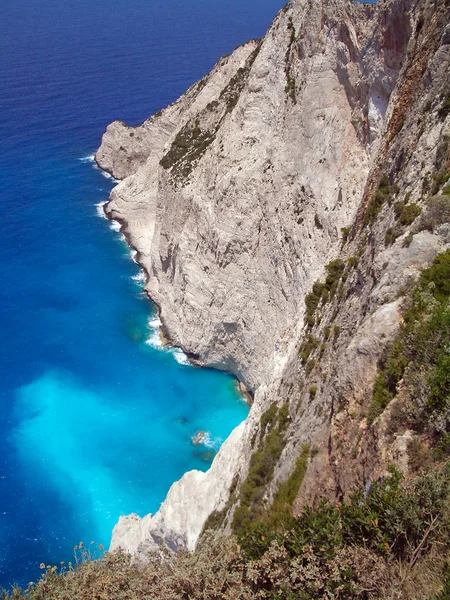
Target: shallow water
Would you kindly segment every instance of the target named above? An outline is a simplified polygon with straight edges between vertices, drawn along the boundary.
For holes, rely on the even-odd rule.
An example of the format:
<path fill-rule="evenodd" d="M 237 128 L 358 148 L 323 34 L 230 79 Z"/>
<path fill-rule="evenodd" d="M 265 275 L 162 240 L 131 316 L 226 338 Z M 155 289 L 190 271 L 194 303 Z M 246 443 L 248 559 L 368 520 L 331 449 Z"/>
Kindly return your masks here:
<path fill-rule="evenodd" d="M 111 529 L 120 514 L 155 512 L 173 481 L 192 468 L 206 469 L 222 441 L 248 412 L 232 381 L 226 374 L 188 366 L 180 351 L 158 349 L 156 313 L 142 293 L 143 278 L 115 226 L 99 216 L 99 204 L 106 201 L 113 182 L 92 166 L 91 157 L 107 124 L 117 117 L 135 125 L 173 100 L 210 69 L 219 56 L 245 40 L 262 35 L 283 2 L 278 0 L 217 1 L 191 0 L 89 0 L 13 0 L 5 0 L 0 21 L 0 179 L 1 201 L 0 324 L 1 330 L 0 497 L 0 586 L 37 578 L 39 563 L 54 564 L 72 559 L 73 546 L 81 540 L 109 545 Z M 191 437 L 200 430 L 210 432 L 203 445 L 193 446 Z"/>

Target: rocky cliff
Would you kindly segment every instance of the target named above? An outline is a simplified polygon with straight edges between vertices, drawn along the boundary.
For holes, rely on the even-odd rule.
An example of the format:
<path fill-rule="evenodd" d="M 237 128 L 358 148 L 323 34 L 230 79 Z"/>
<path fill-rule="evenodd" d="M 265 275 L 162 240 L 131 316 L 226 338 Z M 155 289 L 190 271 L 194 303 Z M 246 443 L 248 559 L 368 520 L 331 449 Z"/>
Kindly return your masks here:
<path fill-rule="evenodd" d="M 169 546 L 194 548 L 205 523 L 227 530 L 245 514 L 245 485 L 269 435 L 278 432 L 282 444 L 271 456 L 270 476 L 263 478 L 257 503 L 268 505 L 308 448 L 307 468 L 296 496 L 294 510 L 323 496 L 338 499 L 382 474 L 391 460 L 408 470 L 408 430 L 393 438 L 386 433 L 388 409 L 374 420 L 367 418 L 379 359 L 399 326 L 403 296 L 409 281 L 450 245 L 449 218 L 441 215 L 431 226 L 418 226 L 418 214 L 428 212 L 427 198 L 444 194 L 449 169 L 449 94 L 450 50 L 449 3 L 444 0 L 382 0 L 375 6 L 344 0 L 291 0 L 278 14 L 264 39 L 248 42 L 217 62 L 213 70 L 174 103 L 134 129 L 118 121 L 108 127 L 96 156 L 98 165 L 122 181 L 113 189 L 105 214 L 120 222 L 147 276 L 146 291 L 159 307 L 164 335 L 196 362 L 233 372 L 254 398 L 249 417 L 224 444 L 207 473 L 190 472 L 174 485 L 156 516 L 122 518 L 114 532 L 112 544 L 138 553 L 164 540 Z"/>

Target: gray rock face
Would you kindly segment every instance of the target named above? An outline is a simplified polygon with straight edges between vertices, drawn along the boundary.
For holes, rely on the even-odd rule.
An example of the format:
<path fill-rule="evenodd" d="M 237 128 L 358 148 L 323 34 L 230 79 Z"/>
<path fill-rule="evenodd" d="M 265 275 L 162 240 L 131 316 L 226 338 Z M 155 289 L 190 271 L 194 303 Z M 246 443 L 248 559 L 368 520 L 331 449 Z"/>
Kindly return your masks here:
<path fill-rule="evenodd" d="M 330 376 L 313 401 L 298 386 L 298 380 L 317 383 L 320 370 L 305 374 L 297 356 L 304 331 L 305 297 L 315 280 L 323 278 L 326 264 L 342 252 L 343 259 L 358 251 L 357 241 L 343 249 L 342 227 L 359 228 L 365 203 L 391 151 L 393 161 L 408 144 L 400 134 L 392 141 L 404 104 L 408 59 L 416 42 L 412 35 L 420 9 L 413 0 L 386 0 L 375 6 L 356 4 L 348 0 L 292 0 L 278 15 L 264 38 L 239 47 L 173 104 L 135 129 L 116 121 L 108 127 L 95 160 L 121 182 L 113 191 L 105 213 L 120 222 L 147 275 L 146 291 L 159 307 L 164 333 L 173 344 L 182 347 L 194 361 L 234 373 L 255 396 L 250 415 L 222 447 L 208 473 L 190 472 L 174 485 L 156 516 L 122 518 L 114 531 L 112 546 L 142 552 L 164 539 L 173 548 L 183 543 L 192 549 L 210 512 L 224 508 L 232 482 L 245 476 L 251 452 L 251 441 L 261 414 L 273 400 L 290 402 L 292 418 L 289 438 L 273 481 L 285 479 L 303 443 L 315 443 L 320 449 L 311 462 L 298 502 L 313 500 L 316 494 L 339 495 L 343 479 L 331 452 L 330 432 L 342 427 L 335 415 L 339 395 L 347 395 L 350 403 L 359 403 L 375 378 L 377 359 L 387 338 L 399 321 L 397 294 L 409 274 L 413 275 L 449 242 L 446 236 L 423 232 L 414 237 L 410 247 L 402 247 L 400 238 L 394 247 L 385 249 L 384 238 L 393 210 L 385 209 L 361 258 L 361 268 L 350 277 L 340 316 L 345 335 L 320 360 L 330 364 Z M 415 171 L 425 172 L 434 162 L 443 124 L 436 118 L 419 137 L 419 124 L 410 125 L 418 136 L 402 175 L 399 197 L 407 190 L 416 198 L 420 193 Z M 448 53 L 444 35 L 440 48 L 428 51 L 428 82 L 443 80 Z M 362 466 L 348 485 L 364 477 Z"/>
<path fill-rule="evenodd" d="M 292 330 L 303 314 L 303 297 L 330 258 L 337 254 L 341 240 L 341 227 L 349 226 L 359 204 L 369 168 L 370 149 L 376 145 L 396 71 L 371 55 L 374 42 L 365 22 L 368 10 L 346 2 L 330 2 L 325 14 L 319 2 L 295 2 L 279 14 L 261 44 L 252 42 L 237 49 L 229 58 L 222 59 L 208 76 L 167 109 L 134 130 L 116 122 L 109 126 L 96 157 L 98 164 L 123 181 L 113 192 L 106 213 L 122 222 L 149 278 L 146 289 L 159 307 L 167 338 L 204 363 L 235 373 L 252 390 L 271 379 L 285 362 Z M 195 147 L 200 139 L 198 151 L 187 151 L 185 146 Z M 366 125 L 358 130 L 355 121 Z"/>

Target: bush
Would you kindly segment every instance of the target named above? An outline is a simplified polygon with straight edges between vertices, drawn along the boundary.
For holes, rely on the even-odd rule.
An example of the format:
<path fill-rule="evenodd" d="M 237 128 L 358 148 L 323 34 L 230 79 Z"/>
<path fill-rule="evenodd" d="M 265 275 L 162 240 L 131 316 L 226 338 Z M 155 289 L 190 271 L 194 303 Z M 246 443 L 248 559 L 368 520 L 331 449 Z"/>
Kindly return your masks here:
<path fill-rule="evenodd" d="M 345 243 L 347 242 L 350 231 L 350 228 L 348 227 L 342 227 L 341 230 L 342 235 L 342 239 L 343 243 Z"/>
<path fill-rule="evenodd" d="M 272 477 L 275 466 L 285 445 L 285 432 L 289 417 L 288 405 L 284 404 L 279 409 L 273 403 L 270 408 L 261 416 L 260 423 L 261 436 L 258 449 L 251 456 L 248 474 L 239 491 L 239 505 L 234 514 L 232 525 L 233 531 L 237 533 L 242 531 L 260 518 L 262 511 L 262 502 L 267 485 Z"/>
<path fill-rule="evenodd" d="M 364 224 L 367 225 L 374 223 L 384 203 L 391 200 L 394 190 L 389 183 L 389 179 L 385 174 L 381 179 L 378 187 L 367 207 L 364 216 Z"/>
<path fill-rule="evenodd" d="M 445 119 L 450 112 L 450 94 L 448 94 L 442 98 L 442 104 L 439 109 L 438 112 L 439 117 L 443 120 Z"/>
<path fill-rule="evenodd" d="M 319 388 L 315 385 L 311 385 L 309 389 L 309 394 L 311 399 L 314 399 L 317 393 L 318 389 Z"/>
<path fill-rule="evenodd" d="M 266 519 L 272 528 L 276 528 L 282 526 L 286 528 L 292 524 L 292 507 L 307 470 L 310 445 L 304 444 L 301 449 L 301 453 L 296 461 L 294 469 L 286 481 L 280 484 L 274 498 L 272 505 L 269 510 Z"/>
<path fill-rule="evenodd" d="M 399 224 L 403 226 L 409 225 L 422 213 L 422 207 L 415 203 L 405 205 L 402 209 L 400 213 L 398 219 Z"/>
<path fill-rule="evenodd" d="M 448 568 L 442 568 L 449 551 L 449 521 L 450 469 L 448 464 L 441 469 L 406 482 L 394 468 L 388 477 L 374 483 L 367 493 L 357 492 L 339 506 L 334 506 L 323 499 L 316 508 L 306 507 L 298 517 L 274 525 L 267 519 L 252 523 L 240 532 L 238 539 L 205 534 L 194 552 L 180 551 L 175 555 L 164 549 L 147 554 L 146 561 L 137 561 L 121 551 L 106 554 L 97 561 L 83 560 L 78 566 L 59 572 L 53 567 L 45 569 L 40 580 L 23 592 L 18 588 L 0 594 L 4 600 L 85 600 L 98 599 L 133 600 L 140 598 L 151 600 L 252 600 L 256 598 L 278 600 L 365 600 L 390 597 L 385 594 L 383 588 L 388 589 L 394 598 L 413 596 L 401 594 L 405 578 L 422 560 L 431 557 L 437 565 L 432 579 L 416 585 L 414 598 L 429 598 L 435 589 L 443 588 L 434 600 L 445 600 L 450 589 Z M 279 489 L 274 503 L 281 499 L 289 504 L 295 496 L 298 482 L 302 478 L 308 449 L 304 446 L 293 475 Z"/>
<path fill-rule="evenodd" d="M 432 231 L 439 226 L 445 223 L 450 223 L 450 197 L 443 195 L 434 195 L 427 202 L 425 210 L 421 217 L 419 224 L 419 229 Z"/>
<path fill-rule="evenodd" d="M 371 422 L 383 411 L 396 394 L 398 383 L 408 374 L 404 384 L 408 403 L 409 425 L 419 431 L 427 430 L 437 446 L 441 445 L 446 435 L 450 433 L 450 252 L 450 249 L 436 257 L 428 268 L 423 271 L 417 284 L 405 302 L 406 306 L 403 317 L 403 323 L 396 339 L 383 355 L 379 364 L 379 371 L 375 381 L 368 418 Z"/>

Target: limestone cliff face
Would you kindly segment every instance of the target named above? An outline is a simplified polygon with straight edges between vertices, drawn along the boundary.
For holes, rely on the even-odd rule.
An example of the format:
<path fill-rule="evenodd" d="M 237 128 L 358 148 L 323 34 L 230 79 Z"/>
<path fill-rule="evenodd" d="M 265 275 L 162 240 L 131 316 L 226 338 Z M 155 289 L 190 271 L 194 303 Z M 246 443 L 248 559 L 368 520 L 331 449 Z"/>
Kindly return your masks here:
<path fill-rule="evenodd" d="M 207 474 L 189 473 L 173 486 L 164 505 L 154 517 L 126 517 L 116 526 L 112 545 L 142 552 L 164 538 L 169 545 L 194 547 L 208 514 L 226 505 L 232 483 L 235 488 L 245 477 L 261 413 L 274 401 L 289 403 L 291 420 L 286 445 L 266 497 L 291 470 L 303 443 L 313 444 L 316 449 L 297 500 L 297 507 L 322 495 L 336 498 L 385 468 L 388 458 L 399 458 L 403 445 L 381 451 L 382 428 L 368 432 L 362 413 L 369 402 L 378 356 L 399 322 L 399 289 L 449 243 L 448 227 L 432 233 L 425 231 L 413 235 L 409 245 L 402 245 L 402 236 L 387 249 L 383 239 L 394 218 L 392 208 L 385 207 L 375 223 L 364 224 L 364 213 L 382 174 L 388 174 L 399 200 L 406 196 L 421 200 L 423 178 L 449 157 L 441 145 L 450 125 L 439 114 L 439 102 L 448 86 L 449 58 L 448 7 L 426 0 L 386 0 L 373 7 L 344 0 L 293 0 L 281 10 L 264 38 L 237 48 L 179 100 L 135 129 L 117 121 L 108 127 L 96 157 L 98 164 L 123 182 L 114 188 L 105 213 L 120 222 L 147 275 L 146 291 L 159 307 L 165 335 L 198 362 L 233 372 L 255 396 L 250 415 L 223 446 Z M 306 371 L 298 355 L 305 337 L 305 297 L 315 280 L 323 278 L 326 263 L 339 256 L 344 259 L 358 253 L 359 264 L 348 276 L 336 302 L 328 306 L 308 334 L 320 338 L 327 323 L 339 324 L 339 331 Z M 341 228 L 352 229 L 346 245 Z"/>

